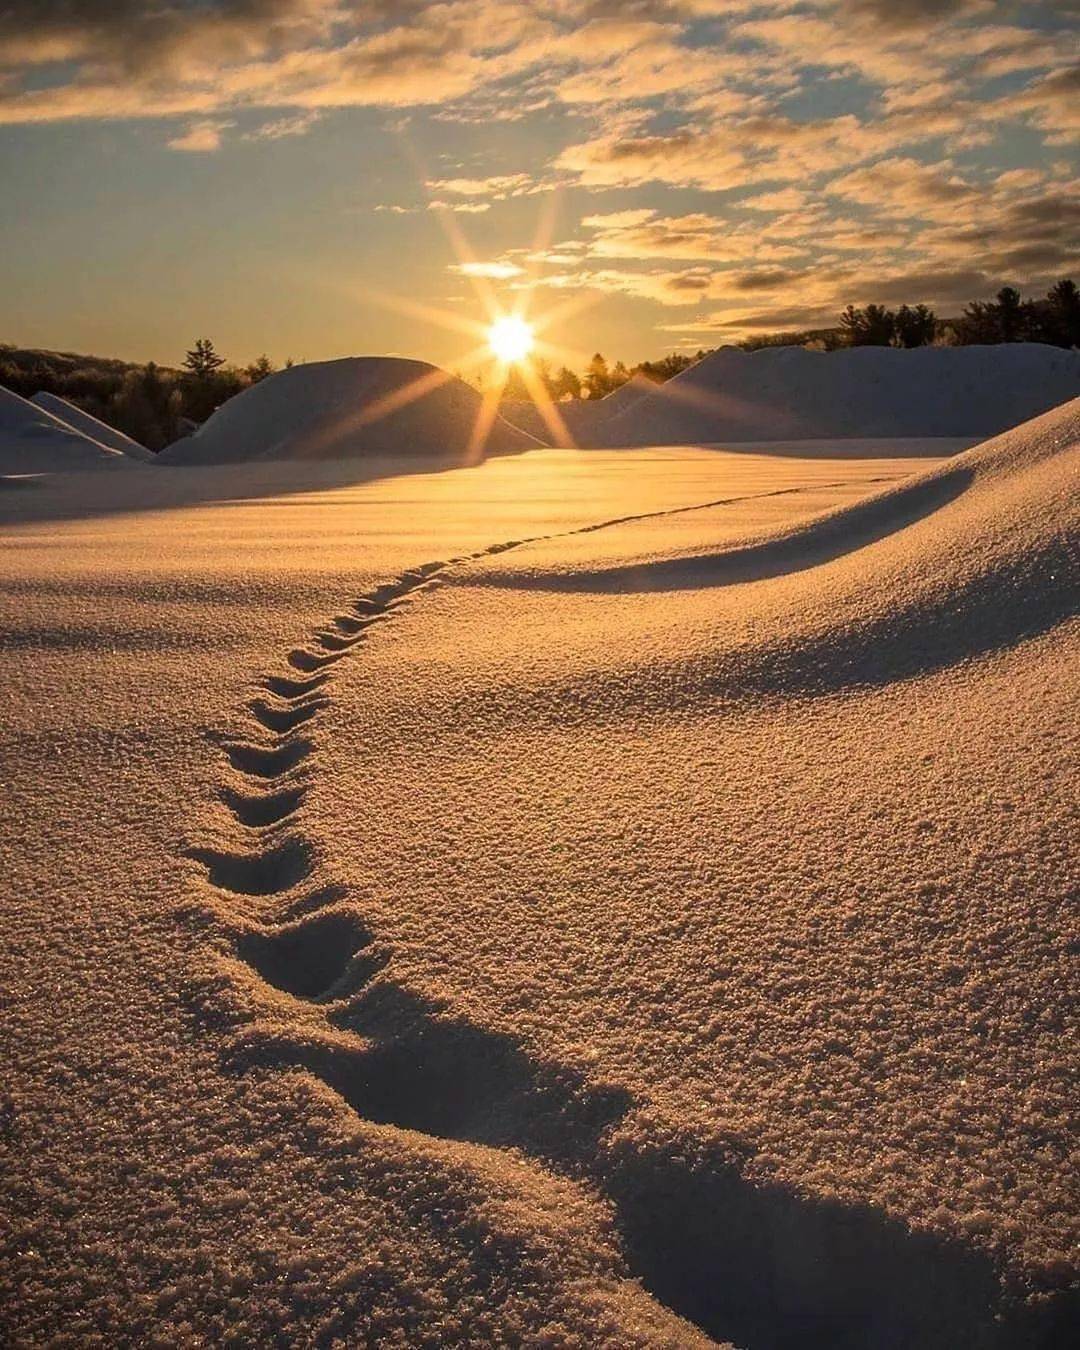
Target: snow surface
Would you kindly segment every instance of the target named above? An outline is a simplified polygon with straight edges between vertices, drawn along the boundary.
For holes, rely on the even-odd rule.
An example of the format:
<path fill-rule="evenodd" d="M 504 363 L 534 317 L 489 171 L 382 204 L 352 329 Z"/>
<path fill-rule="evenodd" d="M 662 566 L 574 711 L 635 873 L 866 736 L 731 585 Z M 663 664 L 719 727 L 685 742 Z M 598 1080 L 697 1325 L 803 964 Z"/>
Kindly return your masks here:
<path fill-rule="evenodd" d="M 107 463 L 123 463 L 123 456 L 83 434 L 44 409 L 0 386 L 0 475 L 18 475 L 98 468 Z"/>
<path fill-rule="evenodd" d="M 593 443 L 607 446 L 809 439 L 833 437 L 983 437 L 1001 432 L 1080 394 L 1080 352 L 1038 344 L 1021 343 L 947 348 L 926 347 L 911 350 L 865 347 L 824 353 L 798 347 L 766 348 L 750 353 L 734 347 L 722 348 L 591 430 Z"/>
<path fill-rule="evenodd" d="M 304 463 L 117 476 L 111 492 L 62 477 L 4 500 L 0 624 L 8 700 L 0 746 L 9 1069 L 0 1108 L 0 1181 L 10 1233 L 0 1291 L 15 1342 L 166 1343 L 643 1346 L 1015 1347 L 1066 1344 L 1078 1271 L 1070 1085 L 1075 1075 L 1075 760 L 1078 402 L 948 460 L 826 458 L 674 449 L 529 452 L 458 471 L 330 487 Z"/>
<path fill-rule="evenodd" d="M 477 461 L 485 453 L 505 453 L 536 447 L 536 440 L 496 416 L 486 436 L 473 439 L 481 413 L 481 396 L 464 382 L 427 363 L 396 358 L 349 358 L 292 367 L 259 382 L 224 404 L 193 435 L 168 446 L 158 457 L 161 463 L 187 465 L 271 458 L 342 459 L 392 453 L 441 456 L 458 463 Z"/>
<path fill-rule="evenodd" d="M 102 445 L 144 462 L 152 461 L 155 457 L 152 452 L 124 433 L 98 419 L 61 397 L 46 391 L 42 391 L 34 395 L 29 401 L 48 412 L 75 430 Z"/>

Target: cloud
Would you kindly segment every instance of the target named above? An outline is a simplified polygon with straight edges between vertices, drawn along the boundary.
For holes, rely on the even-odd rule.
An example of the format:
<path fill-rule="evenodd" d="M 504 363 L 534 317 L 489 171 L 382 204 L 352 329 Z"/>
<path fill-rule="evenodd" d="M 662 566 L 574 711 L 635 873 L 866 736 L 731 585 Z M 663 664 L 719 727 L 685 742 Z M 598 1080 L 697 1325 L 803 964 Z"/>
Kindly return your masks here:
<path fill-rule="evenodd" d="M 581 224 L 587 228 L 606 230 L 620 230 L 633 228 L 641 225 L 657 214 L 654 208 L 636 208 L 616 212 L 593 214 L 583 217 Z"/>
<path fill-rule="evenodd" d="M 168 148 L 177 151 L 193 153 L 212 153 L 221 148 L 222 134 L 233 123 L 209 120 L 202 120 L 190 124 L 185 132 L 167 141 Z"/>
<path fill-rule="evenodd" d="M 533 181 L 528 173 L 517 173 L 508 175 L 496 175 L 483 178 L 467 178 L 463 177 L 428 180 L 427 187 L 432 190 L 465 197 L 488 197 L 499 200 L 512 196 L 520 195 L 531 188 Z"/>
<path fill-rule="evenodd" d="M 477 214 L 484 213 L 490 210 L 490 203 L 486 202 L 464 201 L 445 201 L 433 198 L 428 205 L 430 210 L 439 210 L 470 214 Z"/>
<path fill-rule="evenodd" d="M 798 189 L 791 187 L 742 199 L 739 203 L 740 207 L 757 211 L 776 212 L 788 212 L 796 210 L 805 204 L 806 198 L 805 193 Z"/>
<path fill-rule="evenodd" d="M 320 114 L 315 111 L 274 119 L 265 123 L 246 135 L 244 139 L 251 140 L 277 140 L 289 137 L 305 135 L 320 118 Z"/>
<path fill-rule="evenodd" d="M 499 280 L 507 280 L 524 274 L 525 269 L 515 264 L 501 261 L 494 261 L 486 262 L 476 261 L 449 265 L 449 270 L 466 276 Z"/>
<path fill-rule="evenodd" d="M 947 166 L 926 164 L 911 158 L 891 157 L 831 181 L 826 188 L 828 194 L 857 202 L 875 211 L 884 211 L 892 215 L 915 216 L 925 219 L 948 219 L 954 217 L 959 207 L 973 204 L 980 196 L 979 189 L 961 178 Z"/>

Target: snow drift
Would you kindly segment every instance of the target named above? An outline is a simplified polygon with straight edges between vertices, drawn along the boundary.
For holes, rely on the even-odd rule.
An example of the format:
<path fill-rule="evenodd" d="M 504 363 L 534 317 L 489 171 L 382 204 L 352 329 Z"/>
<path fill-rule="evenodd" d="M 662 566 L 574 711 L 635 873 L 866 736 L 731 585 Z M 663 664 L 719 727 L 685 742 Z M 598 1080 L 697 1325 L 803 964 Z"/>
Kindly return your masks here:
<path fill-rule="evenodd" d="M 34 395 L 30 401 L 81 434 L 89 437 L 101 445 L 143 462 L 152 461 L 155 457 L 152 452 L 124 433 L 98 419 L 63 398 L 51 393 L 43 391 Z"/>
<path fill-rule="evenodd" d="M 46 410 L 0 386 L 0 473 L 9 474 L 37 473 L 93 468 L 109 463 L 125 463 L 125 456 L 75 429 Z"/>
<path fill-rule="evenodd" d="M 613 418 L 635 406 L 659 387 L 656 382 L 639 373 L 600 400 L 576 399 L 556 404 L 558 415 L 569 434 L 566 438 L 556 435 L 532 400 L 505 400 L 500 406 L 500 414 L 511 424 L 528 432 L 547 444 L 570 444 L 587 446 L 600 443 L 600 429 Z"/>
<path fill-rule="evenodd" d="M 489 578 L 516 589 L 620 594 L 709 592 L 777 580 L 775 613 L 762 595 L 754 628 L 711 657 L 712 672 L 702 676 L 701 693 L 734 690 L 777 694 L 882 684 L 939 669 L 1043 633 L 1074 614 L 1080 575 L 1080 516 L 1075 489 L 1080 440 L 1080 397 L 962 453 L 936 468 L 849 507 L 830 512 L 798 527 L 743 546 L 660 558 L 613 567 L 555 567 Z"/>
<path fill-rule="evenodd" d="M 198 431 L 166 448 L 158 457 L 162 462 L 179 465 L 280 458 L 338 460 L 380 455 L 440 456 L 459 461 L 480 459 L 484 453 L 507 453 L 537 447 L 537 439 L 496 417 L 484 437 L 481 396 L 463 381 L 426 362 L 370 356 L 296 366 L 269 377 L 224 404 Z"/>
<path fill-rule="evenodd" d="M 769 348 L 750 353 L 726 346 L 600 423 L 591 443 L 603 446 L 880 437 L 959 437 L 995 435 L 1080 394 L 1080 352 L 1026 343 L 908 350 L 869 347 L 826 353 L 797 347 Z"/>

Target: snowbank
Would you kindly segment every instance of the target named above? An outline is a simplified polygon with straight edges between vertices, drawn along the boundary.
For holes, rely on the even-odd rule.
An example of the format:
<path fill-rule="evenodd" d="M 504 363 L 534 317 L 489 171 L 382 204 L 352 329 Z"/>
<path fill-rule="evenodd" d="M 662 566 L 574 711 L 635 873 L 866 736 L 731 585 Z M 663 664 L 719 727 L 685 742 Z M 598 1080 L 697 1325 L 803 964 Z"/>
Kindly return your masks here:
<path fill-rule="evenodd" d="M 81 434 L 89 437 L 101 445 L 124 454 L 131 458 L 146 462 L 152 461 L 155 457 L 152 452 L 122 432 L 103 422 L 66 400 L 54 394 L 43 391 L 34 395 L 30 401 Z"/>
<path fill-rule="evenodd" d="M 871 437 L 958 437 L 995 435 L 1080 394 L 1080 353 L 1039 344 L 996 345 L 906 350 L 866 347 L 824 354 L 798 347 L 771 348 L 749 353 L 733 347 L 723 348 L 597 426 L 594 444 L 607 446 Z"/>
<path fill-rule="evenodd" d="M 612 418 L 637 405 L 640 400 L 656 391 L 657 383 L 638 373 L 610 394 L 599 400 L 575 399 L 557 404 L 557 412 L 569 435 L 564 437 L 556 435 L 548 425 L 540 411 L 531 400 L 505 400 L 500 406 L 500 415 L 515 426 L 525 430 L 547 444 L 600 445 L 600 428 Z"/>
<path fill-rule="evenodd" d="M 52 472 L 99 467 L 107 463 L 124 463 L 124 456 L 83 434 L 42 408 L 0 386 L 0 473 L 11 474 Z"/>
<path fill-rule="evenodd" d="M 464 382 L 428 363 L 394 358 L 347 358 L 292 367 L 264 380 L 224 404 L 196 433 L 167 447 L 158 457 L 162 462 L 179 465 L 275 458 L 332 460 L 374 455 L 439 455 L 454 460 L 478 460 L 486 453 L 507 453 L 536 447 L 536 439 L 496 417 L 486 436 L 476 434 L 482 411 L 482 397 Z"/>

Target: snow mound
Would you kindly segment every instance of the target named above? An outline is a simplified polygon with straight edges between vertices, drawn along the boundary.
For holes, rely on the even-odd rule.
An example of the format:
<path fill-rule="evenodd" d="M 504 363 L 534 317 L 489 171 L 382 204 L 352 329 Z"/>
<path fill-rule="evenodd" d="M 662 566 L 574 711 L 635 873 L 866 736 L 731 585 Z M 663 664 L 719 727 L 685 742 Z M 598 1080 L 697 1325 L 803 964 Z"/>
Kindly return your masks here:
<path fill-rule="evenodd" d="M 46 473 L 99 467 L 108 463 L 125 463 L 125 456 L 76 430 L 44 409 L 0 386 L 0 474 Z"/>
<path fill-rule="evenodd" d="M 741 546 L 610 567 L 538 569 L 514 585 L 544 590 L 620 594 L 733 590 L 731 605 L 763 606 L 753 633 L 726 652 L 706 681 L 711 694 L 723 689 L 771 693 L 820 692 L 909 678 L 1009 647 L 1048 630 L 1075 614 L 1080 577 L 1080 508 L 1075 489 L 1080 462 L 1080 401 L 1079 397 L 877 495 L 823 515 L 799 527 Z M 766 622 L 767 596 L 746 600 L 743 587 L 773 581 L 777 612 Z"/>
<path fill-rule="evenodd" d="M 868 347 L 825 353 L 797 347 L 769 348 L 750 353 L 727 346 L 600 423 L 594 443 L 605 446 L 880 437 L 957 437 L 994 435 L 1080 395 L 1080 352 L 1038 344 L 1017 344 L 905 350 Z"/>
<path fill-rule="evenodd" d="M 460 462 L 478 460 L 486 453 L 508 453 L 537 447 L 538 440 L 497 417 L 483 436 L 481 396 L 463 381 L 428 363 L 401 358 L 351 358 L 292 367 L 269 377 L 224 404 L 194 434 L 167 447 L 158 457 L 162 462 L 179 465 L 280 458 L 338 460 L 380 455 L 440 456 Z"/>
<path fill-rule="evenodd" d="M 600 401 L 599 407 L 604 417 L 609 418 L 622 414 L 638 404 L 642 398 L 655 394 L 661 386 L 658 382 L 653 380 L 639 372 Z"/>
<path fill-rule="evenodd" d="M 152 452 L 122 432 L 103 422 L 61 397 L 45 391 L 34 394 L 30 401 L 63 422 L 76 431 L 92 439 L 101 445 L 143 462 L 151 462 L 155 457 Z"/>
<path fill-rule="evenodd" d="M 566 428 L 567 436 L 557 434 L 556 428 L 549 426 L 539 408 L 530 400 L 505 400 L 500 406 L 500 415 L 513 425 L 528 432 L 549 445 L 600 445 L 600 428 L 612 418 L 637 405 L 641 399 L 655 392 L 659 386 L 644 375 L 637 374 L 617 389 L 600 400 L 575 399 L 555 404 L 557 415 Z"/>

